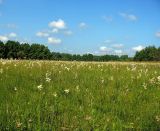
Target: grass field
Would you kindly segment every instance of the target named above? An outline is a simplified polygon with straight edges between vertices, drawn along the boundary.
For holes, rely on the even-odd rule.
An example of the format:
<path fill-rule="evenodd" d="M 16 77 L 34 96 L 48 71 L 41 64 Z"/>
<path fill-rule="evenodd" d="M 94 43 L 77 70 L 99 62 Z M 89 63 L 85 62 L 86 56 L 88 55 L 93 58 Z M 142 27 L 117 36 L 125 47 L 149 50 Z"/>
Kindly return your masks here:
<path fill-rule="evenodd" d="M 85 131 L 94 130 L 98 131 L 113 130 L 149 130 L 160 130 L 160 63 L 115 63 L 111 62 L 107 63 L 71 62 L 38 61 L 22 61 L 0 60 L 0 130 L 32 130 L 34 131 L 39 130 L 46 131 L 51 130 L 55 131 L 62 130 L 71 131 L 69 130 Z"/>

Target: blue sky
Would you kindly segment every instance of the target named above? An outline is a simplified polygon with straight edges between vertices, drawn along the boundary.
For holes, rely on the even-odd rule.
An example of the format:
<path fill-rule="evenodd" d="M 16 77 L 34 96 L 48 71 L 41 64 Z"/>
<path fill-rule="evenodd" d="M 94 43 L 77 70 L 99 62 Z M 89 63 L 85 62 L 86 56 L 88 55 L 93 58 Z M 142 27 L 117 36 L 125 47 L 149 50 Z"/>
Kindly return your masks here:
<path fill-rule="evenodd" d="M 38 43 L 43 44 L 47 46 L 53 51 L 79 54 L 90 53 L 99 55 L 104 54 L 116 54 L 118 55 L 127 54 L 131 56 L 134 55 L 135 51 L 138 51 L 149 45 L 160 46 L 160 0 L 21 0 L 0 0 L 0 40 L 4 41 L 11 40 L 17 40 L 21 42 Z"/>

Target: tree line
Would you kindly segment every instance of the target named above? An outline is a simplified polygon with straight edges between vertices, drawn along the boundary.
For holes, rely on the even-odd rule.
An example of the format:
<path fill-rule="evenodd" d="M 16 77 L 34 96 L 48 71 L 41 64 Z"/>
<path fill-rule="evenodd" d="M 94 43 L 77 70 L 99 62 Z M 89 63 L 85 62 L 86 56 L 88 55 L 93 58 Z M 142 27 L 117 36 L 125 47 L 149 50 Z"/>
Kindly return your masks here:
<path fill-rule="evenodd" d="M 32 44 L 24 43 L 20 44 L 19 42 L 15 41 L 10 41 L 10 40 L 5 43 L 1 41 L 0 42 L 0 58 L 5 59 L 31 59 L 36 60 L 34 59 L 43 60 L 55 60 L 74 61 L 132 61 L 130 60 L 140 61 L 147 60 L 145 61 L 152 60 L 156 60 L 156 61 L 160 60 L 160 48 L 151 47 L 147 47 L 147 48 L 139 52 L 136 52 L 134 58 L 128 57 L 128 55 L 124 55 L 120 56 L 116 55 L 103 55 L 99 56 L 91 54 L 85 54 L 81 55 L 77 54 L 61 53 L 57 52 L 52 52 L 47 48 L 49 47 L 39 44 Z"/>
<path fill-rule="evenodd" d="M 134 57 L 134 61 L 160 61 L 160 47 L 158 48 L 157 48 L 153 46 L 148 46 L 150 47 L 147 47 L 139 52 L 136 52 L 135 56 Z"/>

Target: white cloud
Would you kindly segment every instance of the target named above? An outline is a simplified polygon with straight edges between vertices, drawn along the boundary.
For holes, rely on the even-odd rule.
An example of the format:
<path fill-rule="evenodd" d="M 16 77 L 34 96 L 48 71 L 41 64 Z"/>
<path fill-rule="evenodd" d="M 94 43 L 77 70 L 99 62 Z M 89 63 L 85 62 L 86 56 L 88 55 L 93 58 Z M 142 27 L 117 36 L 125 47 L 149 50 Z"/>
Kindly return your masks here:
<path fill-rule="evenodd" d="M 8 37 L 6 36 L 4 36 L 0 35 L 0 41 L 4 41 L 2 42 L 8 41 Z"/>
<path fill-rule="evenodd" d="M 98 49 L 102 52 L 107 52 L 111 51 L 111 48 L 108 48 L 104 46 L 102 46 Z"/>
<path fill-rule="evenodd" d="M 132 50 L 136 51 L 140 51 L 144 49 L 144 47 L 140 45 L 139 46 L 133 47 Z"/>
<path fill-rule="evenodd" d="M 65 29 L 66 28 L 66 24 L 62 19 L 58 19 L 60 20 L 50 22 L 49 25 L 49 27 L 54 28 L 61 29 Z"/>
<path fill-rule="evenodd" d="M 121 44 L 113 44 L 112 47 L 117 48 L 121 48 L 125 45 Z"/>
<path fill-rule="evenodd" d="M 113 42 L 114 41 L 107 39 L 109 40 L 105 40 L 104 43 L 109 44 Z"/>
<path fill-rule="evenodd" d="M 157 38 L 160 38 L 160 30 L 159 32 L 155 32 L 157 33 L 155 34 Z"/>
<path fill-rule="evenodd" d="M 63 34 L 68 35 L 72 35 L 74 33 L 72 31 L 68 30 L 63 32 L 65 33 Z"/>
<path fill-rule="evenodd" d="M 13 29 L 17 28 L 17 25 L 13 24 L 7 24 L 6 27 L 8 28 L 12 28 Z"/>
<path fill-rule="evenodd" d="M 80 28 L 83 29 L 87 27 L 87 24 L 83 22 L 82 21 L 79 25 Z"/>
<path fill-rule="evenodd" d="M 17 34 L 13 32 L 9 34 L 8 37 L 13 38 L 17 37 Z"/>
<path fill-rule="evenodd" d="M 121 50 L 114 50 L 115 53 L 119 55 L 120 55 L 124 52 Z"/>
<path fill-rule="evenodd" d="M 136 16 L 133 14 L 121 13 L 119 13 L 120 16 L 130 21 L 137 21 L 138 20 L 137 16 Z"/>
<path fill-rule="evenodd" d="M 58 29 L 54 28 L 54 30 L 53 28 L 51 32 L 54 33 L 58 33 L 60 31 Z"/>
<path fill-rule="evenodd" d="M 38 32 L 37 31 L 36 36 L 41 37 L 48 37 L 50 35 L 48 33 L 44 32 Z"/>
<path fill-rule="evenodd" d="M 53 37 L 48 37 L 48 43 L 53 44 L 59 44 L 63 41 L 61 39 Z"/>

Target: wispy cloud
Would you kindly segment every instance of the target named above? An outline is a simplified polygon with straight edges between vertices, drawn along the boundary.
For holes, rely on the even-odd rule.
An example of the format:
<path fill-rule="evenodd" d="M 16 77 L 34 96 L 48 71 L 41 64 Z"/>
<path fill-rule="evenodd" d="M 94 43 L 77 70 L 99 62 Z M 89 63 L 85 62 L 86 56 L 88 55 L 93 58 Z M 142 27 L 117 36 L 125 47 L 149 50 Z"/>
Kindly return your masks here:
<path fill-rule="evenodd" d="M 160 38 L 160 31 L 156 32 L 155 36 L 158 38 Z"/>
<path fill-rule="evenodd" d="M 112 47 L 115 48 L 121 48 L 125 45 L 121 44 L 113 44 Z"/>
<path fill-rule="evenodd" d="M 48 37 L 50 35 L 48 33 L 39 31 L 39 32 L 36 33 L 36 36 L 39 37 Z"/>
<path fill-rule="evenodd" d="M 83 29 L 87 28 L 87 24 L 85 22 L 81 22 L 79 25 L 79 28 Z"/>
<path fill-rule="evenodd" d="M 56 28 L 53 28 L 51 32 L 52 33 L 58 33 L 60 31 Z"/>
<path fill-rule="evenodd" d="M 107 22 L 112 22 L 113 21 L 113 17 L 111 16 L 103 16 L 102 18 Z"/>
<path fill-rule="evenodd" d="M 13 29 L 17 29 L 19 27 L 15 24 L 9 23 L 11 24 L 0 24 L 0 27 L 3 28 Z"/>
<path fill-rule="evenodd" d="M 73 34 L 74 33 L 70 30 L 65 31 L 63 32 L 65 36 L 66 35 L 69 36 Z"/>
<path fill-rule="evenodd" d="M 121 50 L 114 50 L 114 53 L 117 55 L 122 55 L 123 53 L 123 51 Z"/>
<path fill-rule="evenodd" d="M 138 19 L 136 15 L 132 14 L 123 13 L 119 13 L 119 15 L 127 20 L 132 21 L 137 21 Z"/>

